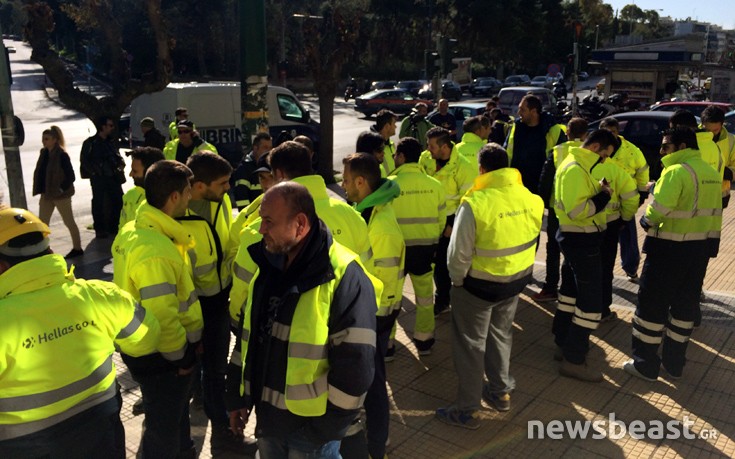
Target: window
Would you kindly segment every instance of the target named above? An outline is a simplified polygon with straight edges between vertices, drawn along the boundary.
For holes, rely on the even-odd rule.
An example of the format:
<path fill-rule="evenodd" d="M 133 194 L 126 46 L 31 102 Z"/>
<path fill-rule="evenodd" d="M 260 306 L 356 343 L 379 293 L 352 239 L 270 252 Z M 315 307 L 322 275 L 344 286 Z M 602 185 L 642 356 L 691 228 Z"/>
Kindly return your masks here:
<path fill-rule="evenodd" d="M 302 109 L 294 98 L 285 94 L 277 94 L 277 101 L 281 118 L 288 120 L 295 120 L 300 121 L 304 119 L 304 113 Z"/>

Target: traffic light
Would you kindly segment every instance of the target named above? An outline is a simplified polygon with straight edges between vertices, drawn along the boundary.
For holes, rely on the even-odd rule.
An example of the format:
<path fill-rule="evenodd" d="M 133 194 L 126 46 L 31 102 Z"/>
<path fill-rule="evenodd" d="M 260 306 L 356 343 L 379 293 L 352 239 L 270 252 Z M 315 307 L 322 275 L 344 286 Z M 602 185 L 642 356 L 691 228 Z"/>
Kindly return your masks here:
<path fill-rule="evenodd" d="M 424 50 L 424 68 L 426 73 L 425 78 L 430 80 L 439 69 L 438 61 L 439 53 L 429 50 Z"/>
<path fill-rule="evenodd" d="M 441 46 L 439 52 L 441 59 L 441 77 L 445 78 L 447 74 L 451 71 L 453 67 L 452 62 L 452 58 L 456 55 L 457 51 L 455 49 L 458 41 L 455 39 L 447 37 L 443 37 L 441 41 Z"/>

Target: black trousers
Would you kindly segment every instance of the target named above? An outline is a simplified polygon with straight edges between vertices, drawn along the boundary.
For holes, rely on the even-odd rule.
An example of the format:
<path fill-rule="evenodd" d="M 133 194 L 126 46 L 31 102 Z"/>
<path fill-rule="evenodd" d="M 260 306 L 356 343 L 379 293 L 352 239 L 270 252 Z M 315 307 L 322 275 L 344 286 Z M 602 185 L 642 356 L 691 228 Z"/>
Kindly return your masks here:
<path fill-rule="evenodd" d="M 557 217 L 553 208 L 549 208 L 548 211 L 546 233 L 547 233 L 546 256 L 546 274 L 543 289 L 550 292 L 557 292 L 559 287 L 560 273 L 560 266 L 561 254 L 559 244 L 556 239 L 556 235 L 559 228 L 559 222 Z"/>
<path fill-rule="evenodd" d="M 118 229 L 120 214 L 122 207 L 122 198 L 123 194 L 121 185 L 114 176 L 94 176 L 90 179 L 92 191 L 92 213 L 95 232 L 99 235 L 104 234 L 116 234 Z"/>
<path fill-rule="evenodd" d="M 662 363 L 671 374 L 680 375 L 685 365 L 688 342 L 693 329 L 696 310 L 699 305 L 700 295 L 709 259 L 706 241 L 679 242 L 667 241 L 646 237 L 646 256 L 641 274 L 637 308 L 633 322 L 632 350 L 635 368 L 647 377 L 657 378 Z M 663 341 L 662 356 L 658 357 L 658 347 Z"/>
<path fill-rule="evenodd" d="M 602 317 L 606 316 L 611 313 L 610 306 L 612 303 L 612 290 L 613 274 L 615 263 L 617 256 L 617 250 L 620 231 L 622 230 L 624 223 L 622 219 L 618 219 L 607 223 L 607 228 L 603 235 L 601 248 L 602 266 Z"/>
<path fill-rule="evenodd" d="M 450 238 L 442 235 L 439 239 L 435 258 L 434 277 L 434 281 L 436 286 L 435 299 L 435 312 L 439 312 L 449 306 L 450 299 L 451 281 L 449 274 L 447 263 L 447 255 L 449 242 Z"/>

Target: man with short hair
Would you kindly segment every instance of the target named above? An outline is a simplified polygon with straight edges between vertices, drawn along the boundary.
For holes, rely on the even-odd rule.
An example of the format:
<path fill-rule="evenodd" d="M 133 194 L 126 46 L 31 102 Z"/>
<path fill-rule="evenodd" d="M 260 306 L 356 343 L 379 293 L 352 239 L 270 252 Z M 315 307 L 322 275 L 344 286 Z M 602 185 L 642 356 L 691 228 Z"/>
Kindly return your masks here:
<path fill-rule="evenodd" d="M 2 379 L 0 386 L 0 456 L 7 458 L 34 457 L 55 457 L 72 454 L 81 457 L 105 457 L 120 459 L 126 458 L 125 433 L 119 414 L 122 404 L 113 356 L 115 349 L 137 358 L 155 352 L 159 342 L 160 326 L 153 313 L 145 309 L 128 294 L 109 282 L 78 279 L 70 272 L 62 255 L 53 254 L 49 246 L 49 227 L 26 209 L 6 208 L 0 211 L 0 308 L 4 317 L 0 324 L 0 355 Z"/>
<path fill-rule="evenodd" d="M 730 133 L 724 127 L 725 115 L 722 109 L 717 106 L 712 105 L 707 107 L 702 113 L 701 119 L 703 128 L 713 133 L 713 140 L 719 148 L 724 165 L 723 172 L 723 183 L 722 188 L 723 204 L 723 208 L 727 207 L 730 197 L 730 192 L 731 184 L 735 170 L 735 134 Z"/>
<path fill-rule="evenodd" d="M 409 115 L 402 121 L 398 139 L 402 139 L 406 137 L 411 137 L 420 141 L 423 149 L 426 149 L 426 134 L 434 125 L 426 119 L 428 112 L 428 108 L 427 104 L 423 102 L 419 102 L 414 107 Z"/>
<path fill-rule="evenodd" d="M 380 178 L 380 166 L 373 156 L 354 152 L 343 159 L 344 169 L 342 185 L 350 201 L 355 203 L 355 208 L 368 225 L 368 233 L 373 256 L 370 263 L 366 267 L 368 272 L 379 279 L 383 284 L 383 289 L 378 301 L 376 329 L 375 377 L 365 399 L 367 422 L 368 451 L 371 457 L 384 458 L 390 420 L 389 403 L 386 387 L 385 358 L 392 330 L 401 307 L 403 292 L 405 257 L 405 244 L 391 204 L 401 191 L 397 183 L 391 180 Z"/>
<path fill-rule="evenodd" d="M 396 124 L 398 117 L 395 113 L 387 109 L 381 109 L 376 116 L 376 123 L 369 130 L 378 134 L 384 139 L 384 154 L 381 163 L 381 177 L 385 178 L 392 173 L 395 168 L 393 157 L 395 151 L 395 147 L 391 137 L 395 135 L 396 131 Z"/>
<path fill-rule="evenodd" d="M 165 159 L 160 149 L 149 147 L 138 147 L 131 151 L 125 153 L 132 158 L 130 175 L 135 185 L 123 195 L 123 205 L 118 228 L 120 229 L 128 222 L 134 220 L 136 212 L 141 203 L 145 200 L 144 179 L 146 171 L 156 162 Z"/>
<path fill-rule="evenodd" d="M 444 187 L 438 180 L 427 175 L 418 164 L 423 149 L 418 141 L 409 136 L 397 142 L 395 161 L 397 167 L 389 178 L 397 183 L 401 191 L 400 195 L 393 200 L 391 204 L 402 232 L 406 248 L 405 274 L 410 276 L 415 296 L 416 315 L 412 338 L 420 355 L 430 354 L 434 342 L 435 320 L 434 314 L 433 283 L 434 268 L 432 264 L 439 240 L 446 223 L 446 207 Z M 391 361 L 396 348 L 391 343 L 388 348 L 386 360 Z"/>
<path fill-rule="evenodd" d="M 253 137 L 252 145 L 252 149 L 240 163 L 232 174 L 233 195 L 237 209 L 242 210 L 257 198 L 263 191 L 254 174 L 259 159 L 273 148 L 273 143 L 271 135 L 264 132 L 260 132 Z"/>
<path fill-rule="evenodd" d="M 468 159 L 474 169 L 478 170 L 478 153 L 488 142 L 488 137 L 490 133 L 491 123 L 489 119 L 481 115 L 477 115 L 466 119 L 463 123 L 463 134 L 461 142 L 456 145 L 458 153 Z"/>
<path fill-rule="evenodd" d="M 500 145 L 491 142 L 479 151 L 479 176 L 475 179 L 473 188 L 462 198 L 449 245 L 448 263 L 452 280 L 452 355 L 458 379 L 457 398 L 452 405 L 436 410 L 436 417 L 442 422 L 470 429 L 479 429 L 479 423 L 472 414 L 481 408 L 479 400 L 483 399 L 500 412 L 510 411 L 510 393 L 515 389 L 515 382 L 509 371 L 513 322 L 520 293 L 532 278 L 535 250 L 543 216 L 543 201 L 522 185 L 519 172 L 509 166 L 507 154 Z M 483 385 L 483 373 L 489 382 Z"/>
<path fill-rule="evenodd" d="M 165 147 L 166 140 L 162 133 L 155 127 L 155 122 L 153 118 L 149 117 L 145 117 L 140 122 L 140 128 L 144 138 L 143 145 L 145 147 L 152 147 L 161 150 Z"/>
<path fill-rule="evenodd" d="M 571 148 L 568 156 L 559 164 L 554 182 L 554 209 L 559 220 L 560 227 L 556 237 L 564 257 L 562 268 L 562 283 L 559 292 L 559 302 L 554 318 L 552 329 L 557 347 L 554 358 L 562 361 L 559 372 L 565 376 L 589 382 L 600 382 L 603 378 L 601 372 L 588 366 L 586 361 L 590 333 L 598 327 L 602 313 L 602 275 L 601 244 L 606 225 L 605 207 L 611 199 L 612 190 L 605 180 L 597 181 L 592 176 L 592 168 L 610 155 L 617 145 L 617 140 L 611 132 L 600 129 L 590 133 L 580 147 Z"/>
<path fill-rule="evenodd" d="M 264 194 L 260 211 L 262 240 L 247 247 L 257 266 L 239 327 L 239 352 L 233 353 L 228 388 L 231 428 L 238 433 L 242 432 L 252 409 L 256 410 L 259 455 L 264 458 L 300 457 L 339 458 L 340 441 L 359 412 L 362 402 L 374 378 L 376 298 L 374 288 L 355 254 L 333 240 L 330 229 L 317 217 L 314 201 L 305 186 L 292 182 L 276 184 Z"/>
<path fill-rule="evenodd" d="M 184 107 L 178 107 L 175 111 L 175 116 L 174 120 L 170 123 L 168 127 L 169 131 L 169 136 L 170 142 L 178 138 L 178 124 L 183 121 L 187 121 L 189 117 L 188 109 Z M 195 127 L 192 128 L 195 129 Z"/>
<path fill-rule="evenodd" d="M 455 116 L 449 112 L 449 103 L 447 99 L 440 99 L 438 102 L 438 110 L 427 120 L 435 126 L 444 128 L 449 131 L 452 142 L 456 141 L 456 131 L 457 129 Z"/>
<path fill-rule="evenodd" d="M 111 117 L 103 116 L 96 120 L 97 133 L 93 136 L 86 139 L 82 145 L 80 156 L 80 174 L 82 178 L 89 178 L 92 190 L 92 214 L 95 233 L 97 238 L 103 239 L 117 233 L 117 226 L 122 206 L 122 198 L 123 194 L 121 184 L 125 182 L 125 163 L 116 145 L 112 134 L 116 127 Z"/>
<path fill-rule="evenodd" d="M 180 121 L 177 127 L 179 136 L 166 144 L 163 151 L 164 156 L 168 160 L 175 160 L 184 164 L 193 153 L 201 151 L 209 151 L 214 153 L 218 153 L 216 147 L 201 138 L 195 128 L 193 122 L 188 120 Z"/>
<path fill-rule="evenodd" d="M 461 198 L 471 186 L 474 178 L 477 174 L 469 161 L 458 153 L 451 139 L 450 132 L 442 127 L 435 127 L 428 131 L 427 135 L 428 151 L 424 151 L 420 157 L 419 164 L 426 173 L 441 182 L 445 190 L 446 204 L 446 224 L 438 243 L 435 261 L 434 279 L 436 286 L 434 305 L 435 315 L 448 310 L 449 305 L 451 283 L 447 267 L 447 250 L 454 220 L 454 216 Z"/>
<path fill-rule="evenodd" d="M 614 162 L 626 171 L 635 180 L 639 194 L 639 208 L 648 197 L 649 177 L 649 166 L 643 154 L 639 148 L 619 134 L 619 121 L 613 117 L 607 117 L 600 122 L 600 129 L 605 129 L 611 132 L 617 137 L 619 145 L 608 160 Z M 625 223 L 620 233 L 620 250 L 621 266 L 629 281 L 634 283 L 638 283 L 638 267 L 640 263 L 640 251 L 638 245 L 636 222 L 632 220 Z"/>
<path fill-rule="evenodd" d="M 567 127 L 567 135 L 570 140 L 555 146 L 549 154 L 542 171 L 539 181 L 539 194 L 543 199 L 548 210 L 546 230 L 547 235 L 545 280 L 540 292 L 530 295 L 533 300 L 538 302 L 557 301 L 560 276 L 560 251 L 556 236 L 559 226 L 559 222 L 553 207 L 554 201 L 553 195 L 554 183 L 554 177 L 561 162 L 568 155 L 571 148 L 580 147 L 587 135 L 588 123 L 582 118 L 576 117 L 569 120 Z"/>
<path fill-rule="evenodd" d="M 112 245 L 114 282 L 131 294 L 149 312 L 153 313 L 161 325 L 161 337 L 157 353 L 140 358 L 122 354 L 123 359 L 135 380 L 140 384 L 146 418 L 141 450 L 144 458 L 172 457 L 196 454 L 190 431 L 189 404 L 192 373 L 196 363 L 196 351 L 201 349 L 202 316 L 193 281 L 187 251 L 193 248 L 194 241 L 188 229 L 174 219 L 186 213 L 191 195 L 191 171 L 178 161 L 157 161 L 147 171 L 144 184 L 146 201 L 140 205 L 135 219 L 124 226 Z"/>
<path fill-rule="evenodd" d="M 541 100 L 537 96 L 530 94 L 522 98 L 518 108 L 518 119 L 513 123 L 505 143 L 510 160 L 510 165 L 520 171 L 524 186 L 537 195 L 540 179 L 544 163 L 549 153 L 555 145 L 561 144 L 567 140 L 563 126 L 557 123 L 552 115 L 543 111 Z"/>
<path fill-rule="evenodd" d="M 196 244 L 189 252 L 193 273 L 193 280 L 201 307 L 203 321 L 202 344 L 204 351 L 201 357 L 202 369 L 202 395 L 204 410 L 212 425 L 211 440 L 212 451 L 227 451 L 245 453 L 245 447 L 242 437 L 234 436 L 229 429 L 229 422 L 224 398 L 225 392 L 225 378 L 229 351 L 230 325 L 228 310 L 228 301 L 231 284 L 231 268 L 225 261 L 225 245 L 230 238 L 230 228 L 232 221 L 232 210 L 228 193 L 232 168 L 227 160 L 216 154 L 208 152 L 193 153 L 187 161 L 187 166 L 193 172 L 191 199 L 184 215 L 177 218 L 192 236 Z"/>
<path fill-rule="evenodd" d="M 697 144 L 695 132 L 685 126 L 665 131 L 661 146 L 661 152 L 664 169 L 654 188 L 653 199 L 639 223 L 647 233 L 643 247 L 646 256 L 641 276 L 637 307 L 633 321 L 632 344 L 633 359 L 624 364 L 623 369 L 636 377 L 651 381 L 657 381 L 661 366 L 670 379 L 680 379 L 685 365 L 688 342 L 694 326 L 695 314 L 709 259 L 718 255 L 722 223 L 721 179 L 718 173 L 704 162 L 695 148 Z M 663 347 L 659 358 L 658 348 L 663 341 Z"/>

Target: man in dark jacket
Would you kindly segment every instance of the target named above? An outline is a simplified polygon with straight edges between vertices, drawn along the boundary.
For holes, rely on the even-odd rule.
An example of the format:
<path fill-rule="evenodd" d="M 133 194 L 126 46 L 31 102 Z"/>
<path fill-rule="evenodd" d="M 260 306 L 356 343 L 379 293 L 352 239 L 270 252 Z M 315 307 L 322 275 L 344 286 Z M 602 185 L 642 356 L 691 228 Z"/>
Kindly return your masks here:
<path fill-rule="evenodd" d="M 104 238 L 117 233 L 119 218 L 122 207 L 122 199 L 123 193 L 121 185 L 126 181 L 124 169 L 125 163 L 116 146 L 112 134 L 116 128 L 112 118 L 102 116 L 96 121 L 97 133 L 83 142 L 80 157 L 80 169 L 81 177 L 90 179 L 92 191 L 92 213 L 95 232 L 97 238 Z"/>
<path fill-rule="evenodd" d="M 256 433 L 260 455 L 264 459 L 289 456 L 289 451 L 309 452 L 323 458 L 338 458 L 340 442 L 359 411 L 374 374 L 376 311 L 375 290 L 355 255 L 332 239 L 330 230 L 317 218 L 313 200 L 305 187 L 293 182 L 284 182 L 269 189 L 264 196 L 260 211 L 263 240 L 247 248 L 258 267 L 239 327 L 241 340 L 233 353 L 228 374 L 228 406 L 232 431 L 241 434 L 252 407 L 258 411 Z"/>
<path fill-rule="evenodd" d="M 141 120 L 140 125 L 144 139 L 143 146 L 156 148 L 163 150 L 167 140 L 155 126 L 155 121 L 150 117 L 146 117 Z"/>
<path fill-rule="evenodd" d="M 258 161 L 262 156 L 273 148 L 273 144 L 272 137 L 267 133 L 258 133 L 254 138 L 252 144 L 252 151 L 246 155 L 231 175 L 231 186 L 233 190 L 234 203 L 238 210 L 242 210 L 246 207 L 263 192 L 254 172 L 258 167 Z"/>

